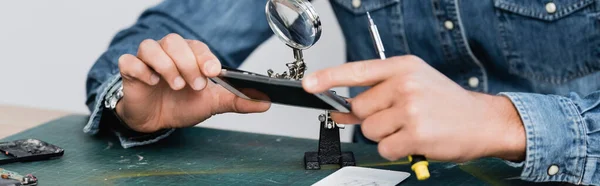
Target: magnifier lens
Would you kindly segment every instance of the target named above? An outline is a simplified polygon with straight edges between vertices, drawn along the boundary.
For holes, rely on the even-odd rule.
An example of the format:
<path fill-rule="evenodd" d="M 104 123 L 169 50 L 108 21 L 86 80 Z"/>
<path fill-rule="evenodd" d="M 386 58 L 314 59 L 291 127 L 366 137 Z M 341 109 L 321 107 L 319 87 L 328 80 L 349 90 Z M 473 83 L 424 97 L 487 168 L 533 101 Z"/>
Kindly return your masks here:
<path fill-rule="evenodd" d="M 321 25 L 319 17 L 311 4 L 305 0 L 269 0 L 266 6 L 266 12 L 268 23 L 275 34 L 284 42 L 292 48 L 304 50 L 309 48 L 317 42 L 321 34 Z"/>

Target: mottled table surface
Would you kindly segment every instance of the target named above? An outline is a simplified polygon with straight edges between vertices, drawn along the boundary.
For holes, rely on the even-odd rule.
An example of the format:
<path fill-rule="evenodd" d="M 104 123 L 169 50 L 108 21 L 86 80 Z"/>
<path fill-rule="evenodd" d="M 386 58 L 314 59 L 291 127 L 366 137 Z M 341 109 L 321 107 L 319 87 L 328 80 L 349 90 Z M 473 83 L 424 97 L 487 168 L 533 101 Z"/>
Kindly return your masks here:
<path fill-rule="evenodd" d="M 325 166 L 320 170 L 305 170 L 303 164 L 303 152 L 316 150 L 318 145 L 316 140 L 304 139 L 220 130 L 195 127 L 178 130 L 168 138 L 152 145 L 127 149 L 123 149 L 114 136 L 107 134 L 90 136 L 83 133 L 82 129 L 89 116 L 81 115 L 70 115 L 49 122 L 5 138 L 1 141 L 29 138 L 36 138 L 59 146 L 65 149 L 65 155 L 59 159 L 36 162 L 16 163 L 0 166 L 3 168 L 25 174 L 32 173 L 39 178 L 40 185 L 311 185 L 337 170 L 338 166 Z M 354 152 L 358 166 L 410 172 L 412 175 L 399 185 L 526 185 L 531 183 L 520 181 L 518 177 L 520 170 L 509 167 L 495 159 L 484 159 L 459 165 L 450 163 L 432 162 L 430 166 L 431 178 L 425 181 L 417 181 L 406 159 L 390 163 L 377 154 L 377 147 L 373 145 L 344 143 L 341 150 Z"/>

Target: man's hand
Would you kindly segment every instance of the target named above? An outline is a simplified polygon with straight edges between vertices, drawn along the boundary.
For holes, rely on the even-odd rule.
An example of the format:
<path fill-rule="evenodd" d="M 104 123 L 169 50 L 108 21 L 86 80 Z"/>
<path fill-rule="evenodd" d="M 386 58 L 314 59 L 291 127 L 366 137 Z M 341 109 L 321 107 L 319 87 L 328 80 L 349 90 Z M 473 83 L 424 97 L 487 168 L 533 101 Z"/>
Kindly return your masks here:
<path fill-rule="evenodd" d="M 366 137 L 379 143 L 378 150 L 383 158 L 394 160 L 414 154 L 424 155 L 430 159 L 443 161 L 462 162 L 489 156 L 518 161 L 524 157 L 526 140 L 523 126 L 517 112 L 508 98 L 467 91 L 417 57 L 411 56 L 392 57 L 386 60 L 376 60 L 348 63 L 338 67 L 322 70 L 307 76 L 303 81 L 303 86 L 308 92 L 315 93 L 341 86 L 372 86 L 372 88 L 350 100 L 352 110 L 351 114 L 331 113 L 334 120 L 339 123 L 354 124 L 362 123 L 361 128 Z"/>
<path fill-rule="evenodd" d="M 221 70 L 221 63 L 204 43 L 194 40 L 187 40 L 176 34 L 170 34 L 158 41 L 144 40 L 139 47 L 137 56 L 126 54 L 119 58 L 119 67 L 123 80 L 124 97 L 117 105 L 116 111 L 123 121 L 131 128 L 140 132 L 153 132 L 167 128 L 178 128 L 192 126 L 201 122 L 216 114 L 227 112 L 249 113 L 266 111 L 271 104 L 260 102 L 255 102 L 239 98 L 222 87 L 213 83 L 206 78 L 218 76 Z"/>

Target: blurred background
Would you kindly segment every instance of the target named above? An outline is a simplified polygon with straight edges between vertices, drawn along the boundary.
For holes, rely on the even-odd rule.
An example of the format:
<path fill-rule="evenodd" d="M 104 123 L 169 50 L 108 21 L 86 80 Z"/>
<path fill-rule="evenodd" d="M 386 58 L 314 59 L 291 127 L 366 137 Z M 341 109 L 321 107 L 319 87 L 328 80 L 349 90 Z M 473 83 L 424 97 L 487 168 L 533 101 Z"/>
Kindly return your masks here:
<path fill-rule="evenodd" d="M 95 1 L 63 0 L 51 1 L 0 1 L 0 105 L 9 105 L 45 109 L 77 114 L 91 114 L 85 104 L 85 82 L 88 71 L 99 56 L 105 50 L 113 36 L 120 30 L 133 24 L 143 10 L 160 2 L 159 0 L 130 1 L 113 0 Z M 268 134 L 283 135 L 302 138 L 318 139 L 319 131 L 319 122 L 317 118 L 323 111 L 285 106 L 273 105 L 268 112 L 257 114 L 225 114 L 216 116 L 198 125 L 205 127 Z M 341 31 L 328 1 L 318 0 L 313 2 L 315 8 L 320 15 L 323 28 L 322 37 L 316 45 L 304 52 L 305 60 L 308 66 L 307 74 L 316 70 L 341 64 L 345 62 L 345 45 Z M 262 45 L 246 60 L 241 69 L 266 74 L 267 69 L 271 68 L 278 72 L 286 70 L 285 63 L 294 60 L 292 50 L 274 36 Z M 342 132 L 341 140 L 348 143 L 351 139 L 352 127 L 347 126 Z M 344 89 L 335 89 L 341 96 L 348 96 L 348 90 Z"/>

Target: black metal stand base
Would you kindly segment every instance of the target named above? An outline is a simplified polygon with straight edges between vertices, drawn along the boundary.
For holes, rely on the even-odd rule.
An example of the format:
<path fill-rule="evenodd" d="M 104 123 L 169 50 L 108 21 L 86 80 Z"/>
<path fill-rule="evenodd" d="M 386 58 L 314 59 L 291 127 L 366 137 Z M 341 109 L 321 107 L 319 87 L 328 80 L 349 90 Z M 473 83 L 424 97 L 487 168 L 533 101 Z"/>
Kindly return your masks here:
<path fill-rule="evenodd" d="M 351 152 L 343 152 L 341 156 L 327 157 L 319 157 L 318 152 L 305 152 L 305 158 L 304 156 L 305 165 L 305 169 L 308 170 L 319 170 L 321 167 L 321 165 L 332 164 L 337 164 L 341 167 L 348 166 L 355 166 L 356 164 L 353 153 Z"/>
<path fill-rule="evenodd" d="M 335 124 L 334 125 L 328 116 L 321 121 L 320 132 L 319 145 L 318 152 L 305 152 L 304 158 L 305 168 L 307 170 L 320 170 L 321 165 L 332 164 L 337 164 L 341 167 L 348 166 L 355 166 L 356 163 L 353 152 L 341 152 L 341 147 L 339 129 Z M 331 126 L 326 126 L 329 124 Z"/>

